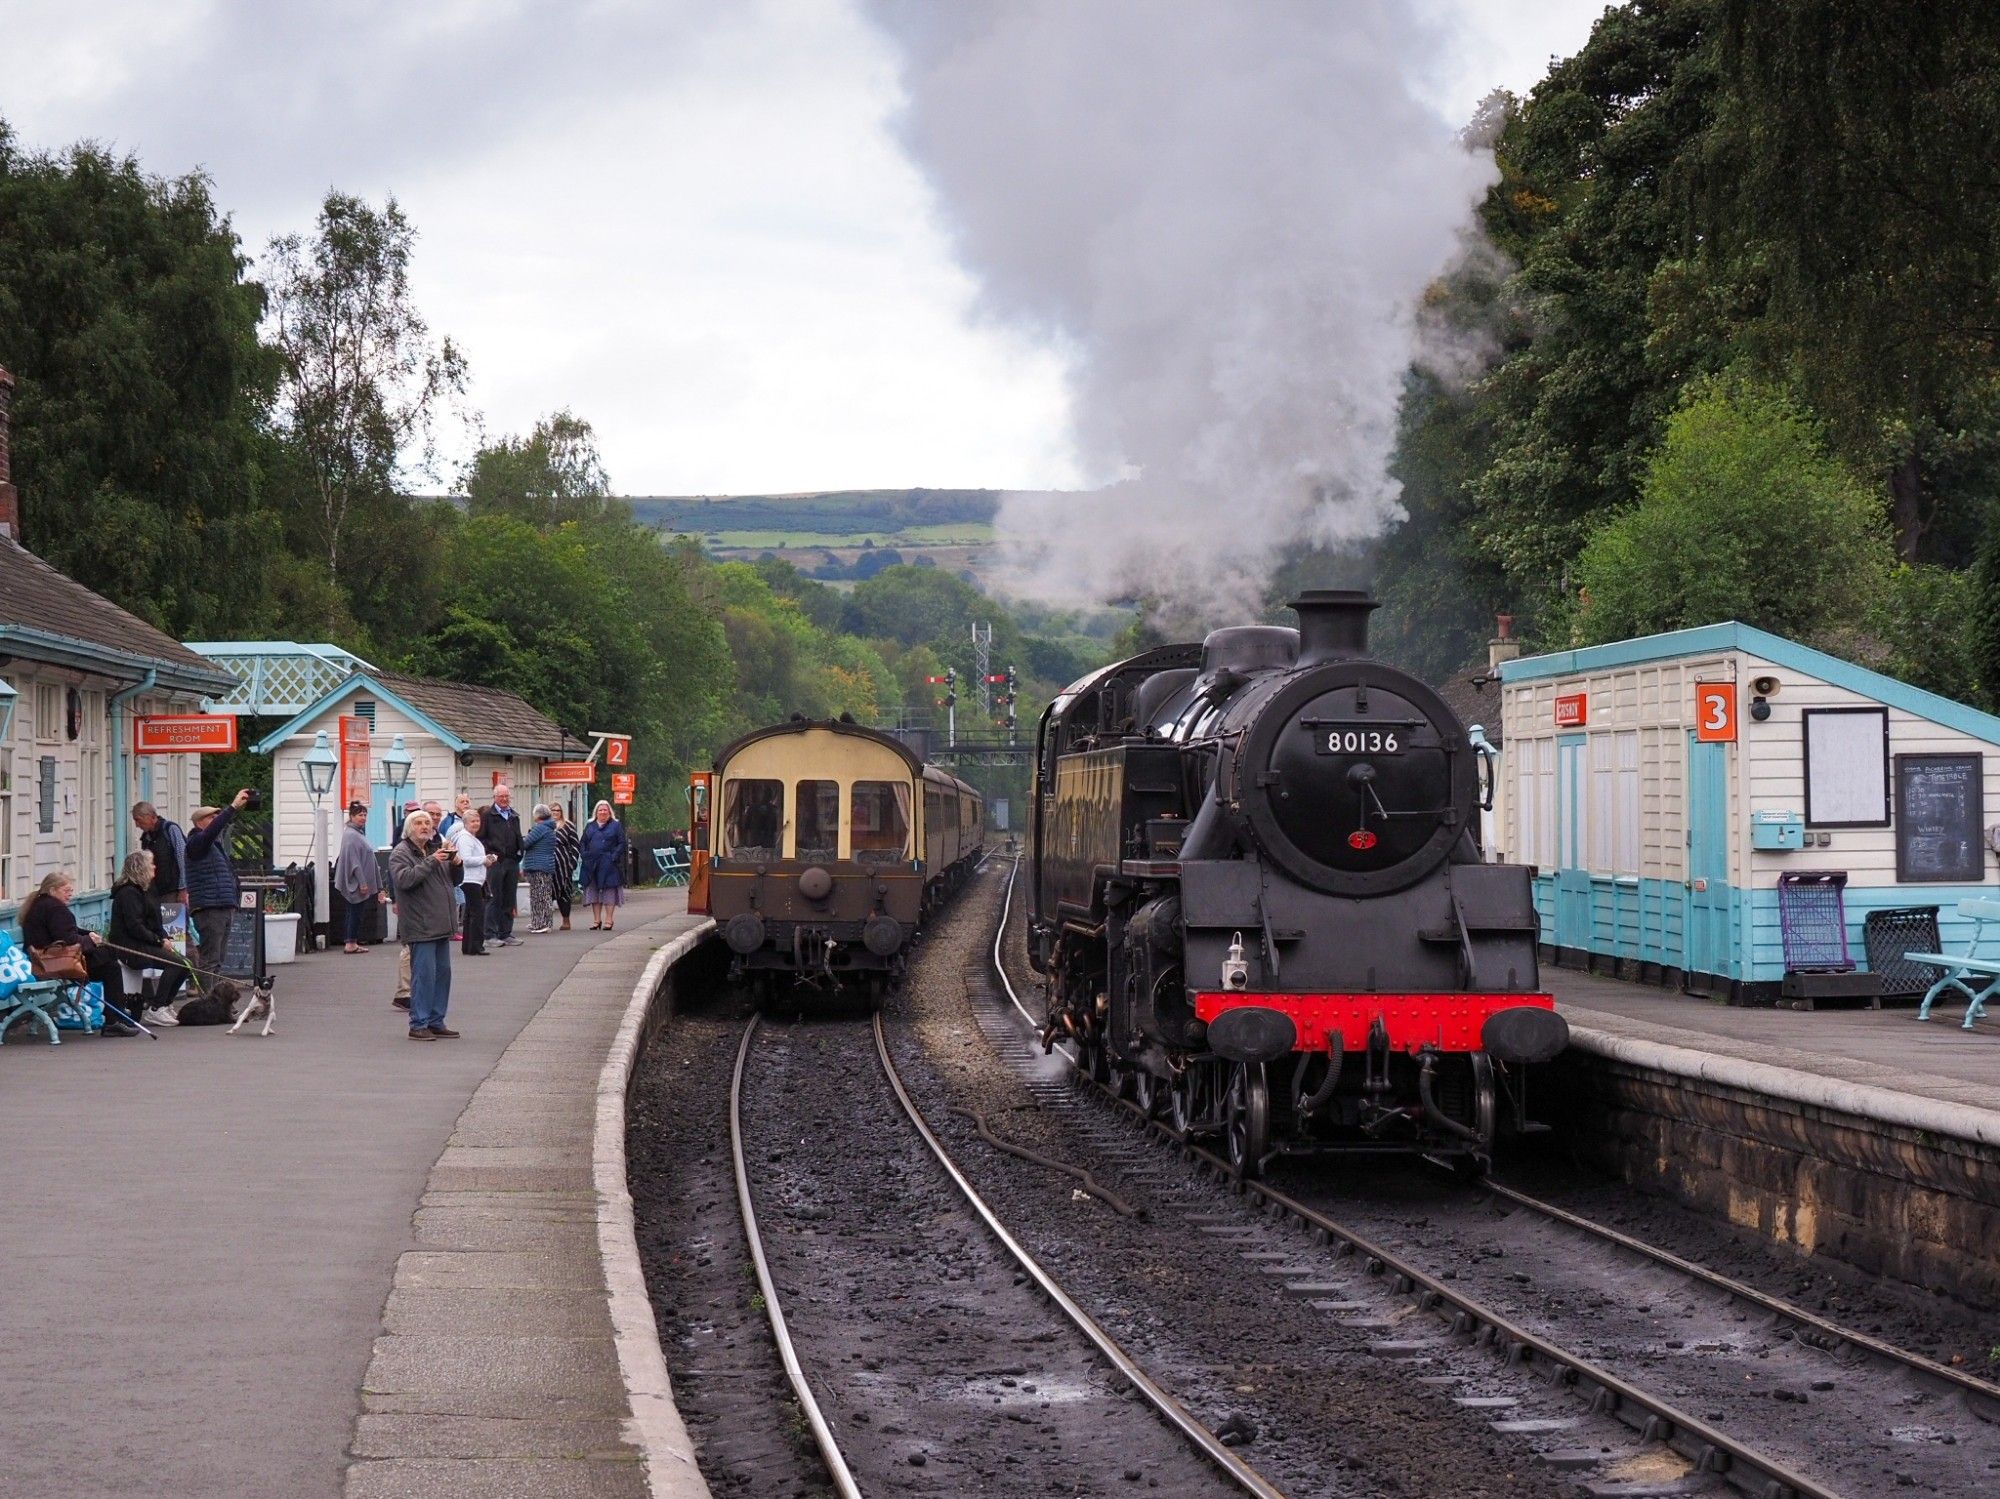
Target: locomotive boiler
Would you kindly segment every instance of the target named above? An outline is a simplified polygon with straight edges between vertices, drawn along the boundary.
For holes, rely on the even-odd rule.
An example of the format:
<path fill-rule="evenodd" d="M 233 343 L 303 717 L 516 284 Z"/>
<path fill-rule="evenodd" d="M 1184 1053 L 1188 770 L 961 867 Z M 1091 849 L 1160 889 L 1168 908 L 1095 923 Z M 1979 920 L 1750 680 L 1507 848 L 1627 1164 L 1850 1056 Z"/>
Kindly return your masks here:
<path fill-rule="evenodd" d="M 1200 644 L 1155 648 L 1079 679 L 1040 719 L 1033 807 L 1031 961 L 1046 983 L 1045 1044 L 1070 1037 L 1086 1067 L 1191 1133 L 1219 1135 L 1233 1168 L 1250 1175 L 1281 1151 L 1423 1152 L 1483 1171 L 1503 1123 L 1524 1124 L 1526 1068 L 1566 1046 L 1568 1029 L 1539 985 L 1537 920 L 1526 867 L 1482 861 L 1477 813 L 1491 802 L 1491 776 L 1450 707 L 1423 682 L 1366 654 L 1369 597 L 1322 589 L 1295 601 L 1298 629 L 1258 625 L 1216 629 Z"/>

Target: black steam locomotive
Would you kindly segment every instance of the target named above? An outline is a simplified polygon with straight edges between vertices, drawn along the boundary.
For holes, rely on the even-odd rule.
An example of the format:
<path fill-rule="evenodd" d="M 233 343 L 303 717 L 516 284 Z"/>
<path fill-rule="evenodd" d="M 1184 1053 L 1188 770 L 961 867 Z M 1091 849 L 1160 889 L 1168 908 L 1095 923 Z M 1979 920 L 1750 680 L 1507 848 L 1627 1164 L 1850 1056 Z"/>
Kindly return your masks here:
<path fill-rule="evenodd" d="M 1476 1172 L 1488 1164 L 1503 1112 L 1523 1122 L 1525 1065 L 1550 1059 L 1567 1044 L 1567 1027 L 1539 987 L 1537 921 L 1526 867 L 1481 862 L 1476 819 L 1493 786 L 1456 716 L 1430 687 L 1365 654 L 1370 598 L 1346 591 L 1310 591 L 1293 604 L 1300 628 L 1249 626 L 1214 630 L 1202 644 L 1159 647 L 1097 671 L 1066 688 L 1041 718 L 1033 819 L 1031 961 L 1047 982 L 1046 1045 L 1068 1036 L 1086 1067 L 1189 1132 L 1220 1135 L 1232 1166 L 1249 1175 L 1279 1151 L 1426 1152 Z"/>

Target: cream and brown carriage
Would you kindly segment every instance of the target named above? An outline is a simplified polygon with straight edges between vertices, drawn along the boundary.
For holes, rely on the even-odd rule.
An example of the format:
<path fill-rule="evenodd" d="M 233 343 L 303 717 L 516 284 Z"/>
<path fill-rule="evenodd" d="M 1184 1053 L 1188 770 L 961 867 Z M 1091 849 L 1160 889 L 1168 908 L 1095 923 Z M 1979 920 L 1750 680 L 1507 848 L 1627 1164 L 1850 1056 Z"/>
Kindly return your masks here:
<path fill-rule="evenodd" d="M 764 990 L 795 984 L 835 993 L 844 985 L 862 988 L 876 1000 L 901 973 L 907 948 L 924 917 L 966 878 L 983 848 L 983 802 L 977 790 L 930 766 L 894 737 L 850 722 L 793 720 L 748 733 L 719 753 L 712 773 L 697 778 L 696 861 L 706 852 L 706 903 L 734 956 L 732 969 Z"/>

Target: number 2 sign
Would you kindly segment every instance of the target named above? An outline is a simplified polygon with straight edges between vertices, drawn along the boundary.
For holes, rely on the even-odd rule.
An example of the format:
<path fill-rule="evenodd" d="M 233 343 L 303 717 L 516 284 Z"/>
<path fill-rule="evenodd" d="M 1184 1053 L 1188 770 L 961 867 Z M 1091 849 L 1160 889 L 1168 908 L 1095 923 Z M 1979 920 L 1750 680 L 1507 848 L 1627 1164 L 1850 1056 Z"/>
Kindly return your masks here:
<path fill-rule="evenodd" d="M 1734 742 L 1737 738 L 1736 693 L 1734 683 L 1696 683 L 1695 687 L 1696 737 L 1698 742 Z"/>

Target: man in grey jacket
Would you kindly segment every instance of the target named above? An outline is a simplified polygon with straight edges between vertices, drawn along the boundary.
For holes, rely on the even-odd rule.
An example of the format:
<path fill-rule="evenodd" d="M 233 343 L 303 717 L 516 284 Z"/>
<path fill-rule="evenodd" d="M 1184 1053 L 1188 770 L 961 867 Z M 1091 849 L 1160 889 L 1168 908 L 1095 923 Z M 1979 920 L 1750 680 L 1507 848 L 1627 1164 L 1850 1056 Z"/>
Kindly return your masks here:
<path fill-rule="evenodd" d="M 411 953 L 410 1039 L 455 1038 L 459 1033 L 444 1024 L 450 995 L 450 943 L 456 919 L 450 870 L 455 855 L 449 846 L 430 847 L 435 827 L 430 815 L 420 810 L 407 816 L 402 837 L 390 855 L 390 877 L 399 910 L 399 934 Z"/>

